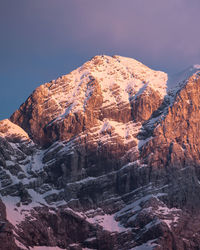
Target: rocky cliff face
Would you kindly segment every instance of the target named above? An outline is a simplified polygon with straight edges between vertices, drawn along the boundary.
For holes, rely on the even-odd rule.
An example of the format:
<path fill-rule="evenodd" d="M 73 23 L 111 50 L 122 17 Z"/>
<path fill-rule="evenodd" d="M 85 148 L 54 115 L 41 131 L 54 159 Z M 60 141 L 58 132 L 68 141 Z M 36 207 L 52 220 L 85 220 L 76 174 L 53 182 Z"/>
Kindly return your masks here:
<path fill-rule="evenodd" d="M 49 83 L 40 86 L 33 93 L 9 119 L 0 122 L 0 195 L 5 208 L 1 207 L 3 218 L 10 232 L 10 249 L 37 249 L 36 246 L 50 246 L 54 249 L 169 249 L 200 249 L 199 221 L 200 195 L 199 146 L 200 68 L 198 64 L 172 79 L 162 72 L 152 70 L 133 59 L 116 56 L 97 56 L 69 74 Z M 7 243 L 3 243 L 1 249 L 7 249 Z"/>
<path fill-rule="evenodd" d="M 103 56 L 96 56 L 90 61 L 86 63 L 81 67 L 67 75 L 49 83 L 40 86 L 34 92 L 20 108 L 12 115 L 11 120 L 26 130 L 37 143 L 44 145 L 48 142 L 51 143 L 56 140 L 69 140 L 80 133 L 90 129 L 98 125 L 103 125 L 103 121 L 106 119 L 120 123 L 126 123 L 131 121 L 142 122 L 148 119 L 155 110 L 159 107 L 166 92 L 166 85 L 167 77 L 166 73 L 154 71 L 134 60 L 117 56 L 113 57 Z"/>

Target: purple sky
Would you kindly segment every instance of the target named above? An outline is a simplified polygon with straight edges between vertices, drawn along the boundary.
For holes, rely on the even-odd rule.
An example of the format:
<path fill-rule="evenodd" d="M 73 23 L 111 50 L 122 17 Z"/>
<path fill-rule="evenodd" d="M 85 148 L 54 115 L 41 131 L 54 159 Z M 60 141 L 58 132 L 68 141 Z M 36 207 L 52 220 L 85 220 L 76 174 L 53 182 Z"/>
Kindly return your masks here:
<path fill-rule="evenodd" d="M 74 69 L 97 54 L 117 55 L 132 57 L 155 69 L 171 73 L 177 72 L 195 63 L 200 63 L 200 0 L 194 0 L 100 0 L 0 0 L 0 28 L 1 32 L 0 47 L 0 108 L 0 120 L 10 116 L 36 87 Z"/>

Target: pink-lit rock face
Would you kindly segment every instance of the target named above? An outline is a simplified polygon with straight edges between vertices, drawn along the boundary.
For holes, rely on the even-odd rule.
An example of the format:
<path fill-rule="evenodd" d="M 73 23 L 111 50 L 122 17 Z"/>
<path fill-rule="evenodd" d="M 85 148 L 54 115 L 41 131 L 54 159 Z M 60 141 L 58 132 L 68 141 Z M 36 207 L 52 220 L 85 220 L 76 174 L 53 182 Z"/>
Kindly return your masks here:
<path fill-rule="evenodd" d="M 149 165 L 158 167 L 161 166 L 188 166 L 192 164 L 196 166 L 200 165 L 200 157 L 199 153 L 200 143 L 199 137 L 200 129 L 200 108 L 200 98 L 199 94 L 200 90 L 200 79 L 199 75 L 195 75 L 190 77 L 187 83 L 177 94 L 174 101 L 173 105 L 170 107 L 168 107 L 168 111 L 166 116 L 160 124 L 154 129 L 153 134 L 153 139 L 146 144 L 142 152 L 142 157 L 145 158 Z M 153 150 L 154 154 L 150 154 Z"/>
<path fill-rule="evenodd" d="M 152 70 L 133 59 L 120 57 L 97 56 L 69 74 L 37 88 L 22 106 L 7 120 L 0 122 L 0 195 L 5 206 L 3 214 L 12 225 L 16 244 L 21 249 L 31 247 L 47 246 L 73 250 L 82 249 L 144 249 L 188 249 L 195 250 L 200 246 L 199 219 L 200 200 L 199 141 L 200 99 L 198 94 L 200 83 L 199 68 L 195 66 L 172 79 L 162 72 Z"/>
<path fill-rule="evenodd" d="M 115 57 L 103 56 L 96 56 L 90 61 L 86 63 L 81 67 L 67 75 L 61 77 L 56 80 L 38 87 L 22 106 L 11 116 L 11 121 L 17 124 L 26 130 L 36 143 L 43 145 L 47 143 L 51 143 L 56 140 L 68 140 L 82 132 L 87 132 L 94 127 L 102 124 L 105 119 L 122 123 L 126 123 L 130 121 L 138 122 L 142 122 L 149 119 L 152 114 L 161 104 L 166 93 L 166 89 L 167 75 L 162 72 L 152 70 L 137 61 L 133 59 L 116 56 Z"/>

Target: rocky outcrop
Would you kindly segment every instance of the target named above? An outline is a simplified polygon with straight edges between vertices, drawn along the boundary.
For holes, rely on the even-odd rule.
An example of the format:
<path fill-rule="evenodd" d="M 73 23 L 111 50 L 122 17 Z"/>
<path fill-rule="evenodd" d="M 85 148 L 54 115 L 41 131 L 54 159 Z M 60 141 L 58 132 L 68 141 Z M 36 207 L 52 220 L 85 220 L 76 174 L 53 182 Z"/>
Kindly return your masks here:
<path fill-rule="evenodd" d="M 199 118 L 200 114 L 199 110 L 200 102 L 199 94 L 200 86 L 200 78 L 198 74 L 189 78 L 186 84 L 177 93 L 174 100 L 173 105 L 169 106 L 168 109 L 167 115 L 155 129 L 153 133 L 153 138 L 144 147 L 142 151 L 142 156 L 148 164 L 157 168 L 162 167 L 179 167 L 196 166 L 198 172 L 199 160 L 199 148 L 200 144 L 199 137 Z M 151 152 L 155 152 L 152 155 Z"/>

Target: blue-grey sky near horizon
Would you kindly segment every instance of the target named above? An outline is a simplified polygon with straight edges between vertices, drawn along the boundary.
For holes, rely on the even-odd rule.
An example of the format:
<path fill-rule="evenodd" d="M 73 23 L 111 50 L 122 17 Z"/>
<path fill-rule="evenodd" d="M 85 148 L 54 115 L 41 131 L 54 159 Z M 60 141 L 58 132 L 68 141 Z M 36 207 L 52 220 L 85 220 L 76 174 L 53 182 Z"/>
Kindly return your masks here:
<path fill-rule="evenodd" d="M 97 54 L 118 55 L 135 58 L 151 68 L 164 71 L 172 74 L 180 71 L 192 64 L 200 63 L 200 14 L 200 0 L 194 0 L 100 0 L 0 0 L 0 97 L 0 120 L 9 117 L 26 99 L 37 86 L 54 79 L 73 70 Z"/>

